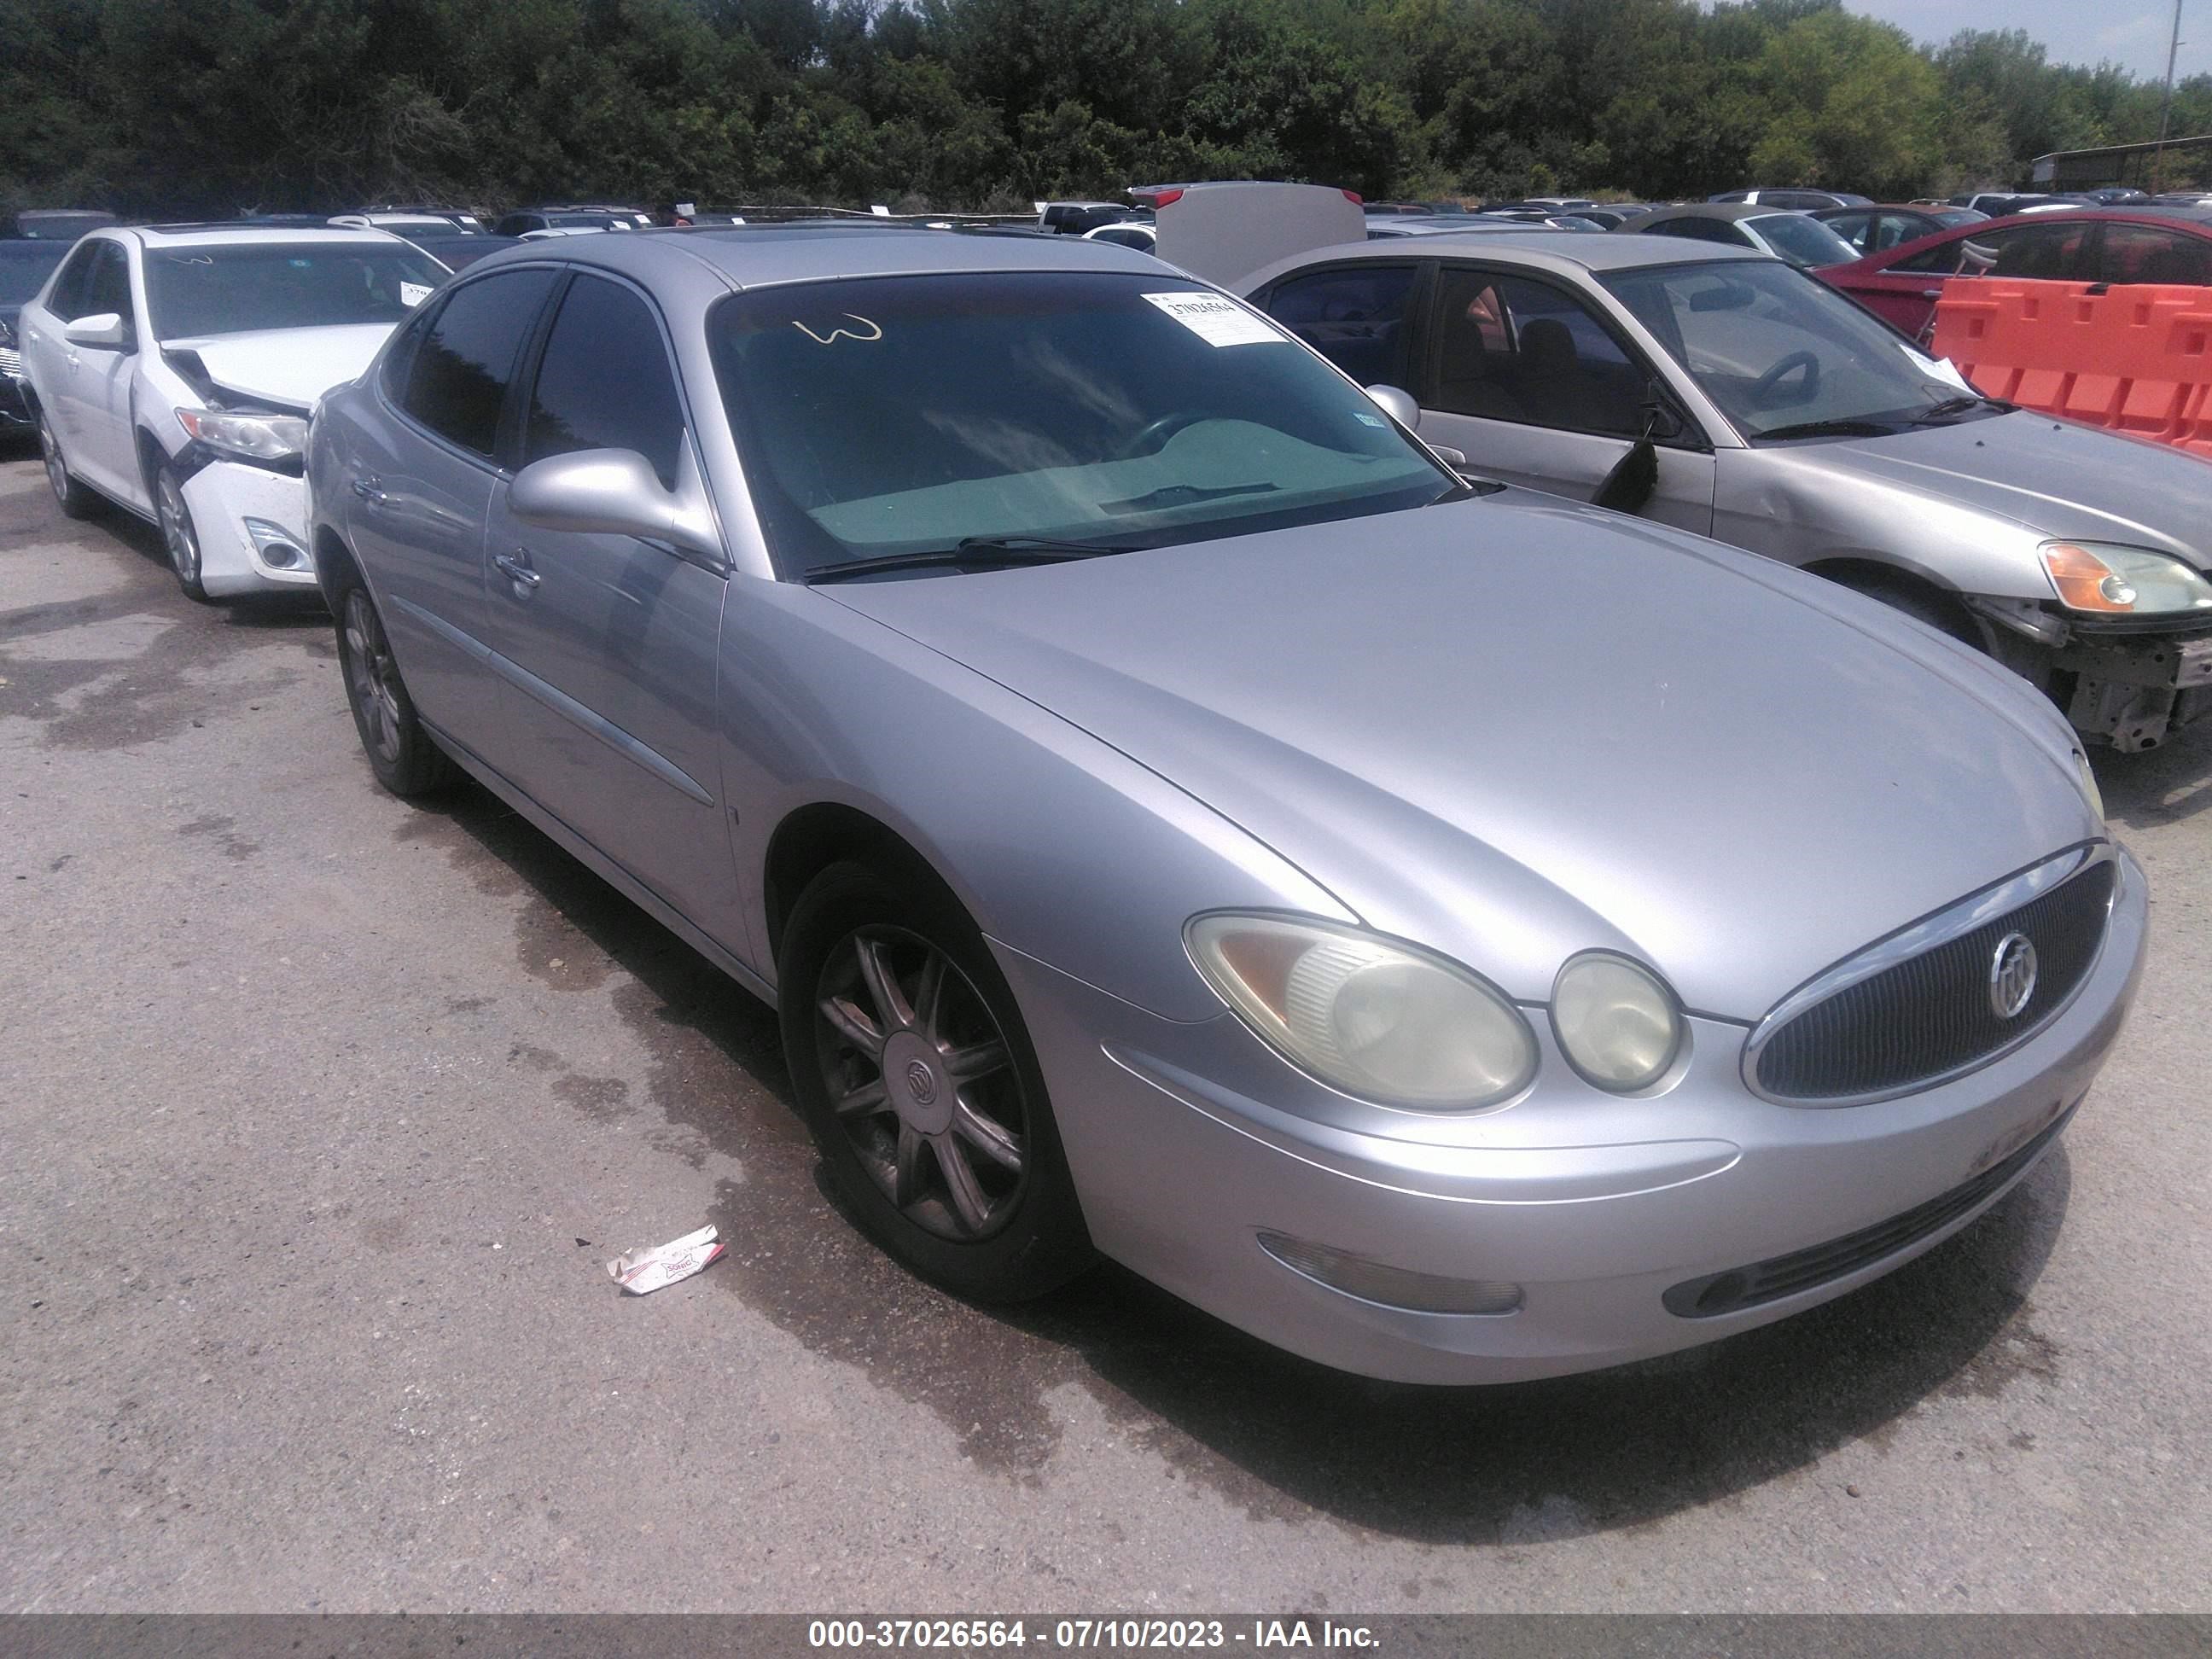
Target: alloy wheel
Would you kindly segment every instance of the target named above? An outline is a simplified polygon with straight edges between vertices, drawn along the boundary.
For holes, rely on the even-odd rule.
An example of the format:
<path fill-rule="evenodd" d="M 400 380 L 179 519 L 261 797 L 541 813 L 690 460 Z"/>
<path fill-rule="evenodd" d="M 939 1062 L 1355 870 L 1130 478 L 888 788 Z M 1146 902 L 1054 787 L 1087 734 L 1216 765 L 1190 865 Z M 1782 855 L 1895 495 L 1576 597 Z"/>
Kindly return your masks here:
<path fill-rule="evenodd" d="M 173 568 L 187 590 L 196 589 L 200 580 L 201 554 L 191 516 L 173 473 L 163 466 L 157 483 L 158 510 L 161 532 Z"/>
<path fill-rule="evenodd" d="M 397 672 L 380 621 L 366 593 L 357 586 L 349 590 L 344 602 L 345 669 L 349 688 L 356 708 L 363 713 L 370 742 L 379 759 L 397 766 L 401 754 L 401 716 L 396 690 Z"/>
<path fill-rule="evenodd" d="M 47 478 L 58 501 L 66 503 L 70 498 L 71 482 L 57 440 L 47 420 L 42 415 L 39 422 L 38 434 Z"/>
<path fill-rule="evenodd" d="M 1005 1036 L 981 995 L 943 950 L 903 928 L 866 927 L 848 935 L 830 954 L 818 984 L 817 1045 L 829 1100 L 860 1161 L 896 1208 L 917 1225 L 941 1237 L 966 1243 L 990 1237 L 1010 1220 L 1027 1186 L 1029 1164 L 1024 1091 Z"/>

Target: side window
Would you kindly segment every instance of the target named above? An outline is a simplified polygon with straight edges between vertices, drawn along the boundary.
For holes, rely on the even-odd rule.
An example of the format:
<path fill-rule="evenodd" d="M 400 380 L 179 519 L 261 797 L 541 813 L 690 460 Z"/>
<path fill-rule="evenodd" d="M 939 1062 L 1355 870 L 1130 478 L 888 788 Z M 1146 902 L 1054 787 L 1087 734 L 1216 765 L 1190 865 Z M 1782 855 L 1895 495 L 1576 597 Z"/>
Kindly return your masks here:
<path fill-rule="evenodd" d="M 122 318 L 125 324 L 135 327 L 136 315 L 131 298 L 128 253 L 119 242 L 103 240 L 98 246 L 98 251 L 91 268 L 85 295 L 83 314 L 113 313 Z"/>
<path fill-rule="evenodd" d="M 1891 214 L 1879 216 L 1872 238 L 1859 240 L 1863 252 L 1883 252 L 1923 234 L 1916 220 L 1902 215 Z"/>
<path fill-rule="evenodd" d="M 1729 221 L 1698 218 L 1686 218 L 1666 222 L 1652 228 L 1661 234 L 1734 246 L 1750 246 L 1749 240 Z"/>
<path fill-rule="evenodd" d="M 1416 270 L 1413 264 L 1359 264 L 1295 277 L 1277 285 L 1268 296 L 1265 310 L 1364 386 L 1376 384 L 1405 385 L 1405 317 Z"/>
<path fill-rule="evenodd" d="M 1875 251 L 1877 246 L 1887 246 L 1888 243 L 1874 244 L 1869 234 L 1870 216 L 1862 213 L 1852 213 L 1829 217 L 1823 221 L 1835 233 L 1863 252 Z"/>
<path fill-rule="evenodd" d="M 2098 260 L 2097 280 L 2108 283 L 2180 284 L 2197 285 L 2212 284 L 2212 241 L 2151 226 L 2110 221 L 2106 226 Z"/>
<path fill-rule="evenodd" d="M 404 407 L 407 386 L 415 355 L 422 339 L 435 319 L 440 307 L 434 305 L 426 305 L 400 329 L 383 360 L 381 382 L 386 396 Z"/>
<path fill-rule="evenodd" d="M 1475 270 L 1446 270 L 1439 283 L 1436 338 L 1437 375 L 1432 405 L 1444 412 L 1615 436 L 1634 437 L 1642 431 L 1645 377 L 1609 329 L 1573 295 L 1540 283 Z"/>
<path fill-rule="evenodd" d="M 579 275 L 564 297 L 547 341 L 530 404 L 524 444 L 524 463 L 576 450 L 604 448 L 633 450 L 649 460 L 665 487 L 674 488 L 685 429 L 681 402 L 659 328 L 647 304 L 634 292 L 608 280 Z"/>
<path fill-rule="evenodd" d="M 2092 225 L 2087 222 L 2018 226 L 1963 240 L 1960 274 L 2043 280 L 2090 281 L 2086 254 Z"/>
<path fill-rule="evenodd" d="M 107 245 L 106 239 L 82 243 L 69 255 L 54 282 L 49 309 L 65 324 L 91 313 L 92 309 L 86 302 L 91 270 L 100 248 Z"/>
<path fill-rule="evenodd" d="M 495 454 L 501 411 L 520 349 L 556 279 L 549 270 L 527 270 L 494 275 L 454 289 L 414 349 L 400 404 L 416 421 L 465 449 L 488 459 Z"/>
<path fill-rule="evenodd" d="M 1887 269 L 1895 272 L 1933 275 L 1955 273 L 1960 270 L 1966 246 L 1971 238 L 1960 237 L 1936 245 L 1917 254 L 1893 264 Z"/>

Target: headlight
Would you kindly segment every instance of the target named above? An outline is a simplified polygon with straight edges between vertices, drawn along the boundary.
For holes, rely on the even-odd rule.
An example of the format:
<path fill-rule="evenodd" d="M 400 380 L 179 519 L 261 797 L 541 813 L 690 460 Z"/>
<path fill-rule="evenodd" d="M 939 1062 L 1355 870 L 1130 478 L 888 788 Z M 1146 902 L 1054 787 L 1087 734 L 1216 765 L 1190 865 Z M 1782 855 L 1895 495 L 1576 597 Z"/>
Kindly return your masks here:
<path fill-rule="evenodd" d="M 2072 751 L 2082 789 L 2088 804 L 2100 823 L 2106 818 L 2105 806 L 2100 785 L 2086 754 L 2078 748 Z"/>
<path fill-rule="evenodd" d="M 1471 1109 L 1504 1100 L 1525 1087 L 1536 1071 L 1537 1046 L 1522 1015 L 1502 993 L 1454 963 L 1356 929 L 1304 918 L 1218 913 L 1194 918 L 1185 932 L 1191 958 L 1214 989 L 1261 1036 L 1301 1068 L 1346 1093 L 1385 1104 L 1426 1109 Z"/>
<path fill-rule="evenodd" d="M 2088 614 L 2148 615 L 2212 611 L 2212 583 L 2180 560 L 2154 551 L 2098 543 L 2050 542 L 2039 548 L 2042 561 L 2063 604 L 2070 610 Z"/>
<path fill-rule="evenodd" d="M 1568 960 L 1556 980 L 1552 1005 L 1554 1031 L 1570 1063 L 1588 1082 L 1613 1092 L 1635 1092 L 1656 1084 L 1669 1069 L 1680 1048 L 1684 1028 L 1673 994 L 1653 973 L 1627 958 L 1603 951 L 1589 951 Z"/>
<path fill-rule="evenodd" d="M 301 455 L 308 422 L 300 417 L 283 415 L 249 415 L 180 409 L 174 410 L 179 422 L 191 438 L 220 450 L 264 461 L 289 460 Z"/>

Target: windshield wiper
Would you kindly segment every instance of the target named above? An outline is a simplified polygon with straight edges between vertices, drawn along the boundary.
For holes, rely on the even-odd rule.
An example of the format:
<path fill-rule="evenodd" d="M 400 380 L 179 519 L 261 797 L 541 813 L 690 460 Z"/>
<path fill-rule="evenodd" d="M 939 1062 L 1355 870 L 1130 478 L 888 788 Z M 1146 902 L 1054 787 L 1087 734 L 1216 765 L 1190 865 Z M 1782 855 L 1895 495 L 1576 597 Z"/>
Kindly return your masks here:
<path fill-rule="evenodd" d="M 1785 439 L 1825 436 L 1875 436 L 1893 434 L 1898 428 L 1895 422 L 1856 417 L 1810 422 L 1776 428 L 1755 433 L 1754 437 L 1760 440 Z"/>
<path fill-rule="evenodd" d="M 1978 408 L 1986 407 L 1996 412 L 2011 412 L 2018 406 L 2002 400 L 1976 393 L 1944 399 L 1919 411 L 1910 419 L 1912 425 L 1942 420 L 1968 412 Z"/>
<path fill-rule="evenodd" d="M 907 569 L 969 567 L 994 568 L 1049 564 L 1086 557 L 1138 550 L 1128 545 L 1024 536 L 964 538 L 951 549 L 925 550 L 817 565 L 802 573 L 809 582 L 836 580 L 849 577 Z"/>

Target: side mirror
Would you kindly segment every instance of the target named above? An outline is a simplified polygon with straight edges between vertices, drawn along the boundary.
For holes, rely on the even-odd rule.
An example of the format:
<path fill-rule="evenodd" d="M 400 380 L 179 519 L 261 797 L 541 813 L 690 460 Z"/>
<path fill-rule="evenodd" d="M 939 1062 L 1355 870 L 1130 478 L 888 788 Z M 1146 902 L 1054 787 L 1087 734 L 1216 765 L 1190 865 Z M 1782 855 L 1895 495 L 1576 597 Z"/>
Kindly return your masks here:
<path fill-rule="evenodd" d="M 644 456 L 629 450 L 595 449 L 551 456 L 525 467 L 509 486 L 509 504 L 517 519 L 540 528 L 572 532 L 618 534 L 666 543 L 720 563 L 727 561 L 687 448 L 677 490 L 666 489 Z"/>
<path fill-rule="evenodd" d="M 1644 406 L 1646 421 L 1645 435 L 1656 442 L 1671 442 L 1684 437 L 1689 430 L 1687 423 L 1673 404 L 1654 386 Z"/>
<path fill-rule="evenodd" d="M 1419 404 L 1410 394 L 1400 388 L 1387 385 L 1374 385 L 1365 388 L 1367 394 L 1374 403 L 1408 431 L 1418 430 L 1421 412 Z"/>
<path fill-rule="evenodd" d="M 63 331 L 68 343 L 94 349 L 119 349 L 127 346 L 131 340 L 131 325 L 118 313 L 103 313 L 86 315 L 67 324 Z"/>

